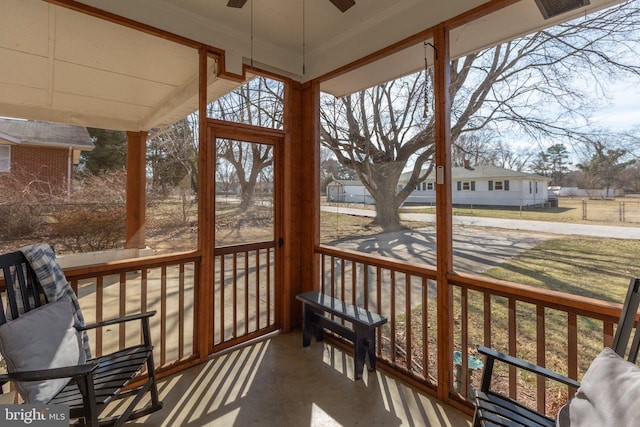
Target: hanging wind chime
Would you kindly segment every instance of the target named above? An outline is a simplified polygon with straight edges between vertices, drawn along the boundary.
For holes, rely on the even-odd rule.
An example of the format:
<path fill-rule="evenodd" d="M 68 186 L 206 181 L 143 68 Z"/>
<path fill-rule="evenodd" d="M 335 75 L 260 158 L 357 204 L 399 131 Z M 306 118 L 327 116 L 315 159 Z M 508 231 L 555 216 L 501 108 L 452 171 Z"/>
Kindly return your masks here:
<path fill-rule="evenodd" d="M 306 19 L 305 8 L 306 4 L 305 0 L 303 0 L 302 5 L 302 76 L 306 75 Z"/>
<path fill-rule="evenodd" d="M 254 55 L 253 51 L 254 47 L 254 23 L 253 18 L 254 20 L 253 7 L 253 0 L 251 0 L 250 7 L 250 66 L 252 71 L 254 67 Z"/>
<path fill-rule="evenodd" d="M 424 42 L 424 62 L 425 66 L 424 73 L 424 101 L 423 118 L 427 118 L 429 111 L 429 74 L 428 67 L 427 50 L 427 46 L 431 46 L 434 50 L 434 58 L 437 58 L 437 50 L 434 45 L 428 42 Z"/>
<path fill-rule="evenodd" d="M 428 72 L 427 49 L 427 41 L 424 44 L 424 63 L 425 67 L 424 72 L 424 101 L 423 118 L 427 118 L 429 109 L 428 86 Z"/>

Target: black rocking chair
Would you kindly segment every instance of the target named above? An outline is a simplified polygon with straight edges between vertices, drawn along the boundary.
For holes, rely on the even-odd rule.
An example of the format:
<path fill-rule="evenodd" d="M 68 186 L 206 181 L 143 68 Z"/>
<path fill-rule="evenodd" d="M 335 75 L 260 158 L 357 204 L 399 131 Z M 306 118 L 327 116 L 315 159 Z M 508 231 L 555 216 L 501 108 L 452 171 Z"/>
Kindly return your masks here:
<path fill-rule="evenodd" d="M 82 362 L 74 365 L 34 367 L 27 371 L 18 371 L 11 369 L 13 362 L 7 361 L 8 373 L 0 376 L 0 394 L 2 385 L 10 381 L 15 383 L 19 391 L 25 385 L 38 387 L 40 383 L 62 382 L 53 397 L 44 402 L 34 401 L 36 403 L 68 405 L 70 418 L 75 420 L 76 425 L 98 426 L 109 425 L 119 426 L 130 420 L 146 415 L 163 407 L 158 397 L 149 324 L 149 319 L 156 312 L 147 312 L 79 327 L 70 326 L 71 335 L 76 335 L 74 344 L 79 348 L 72 348 L 76 357 L 80 352 Z M 13 252 L 0 256 L 0 266 L 4 274 L 4 286 L 2 290 L 5 301 L 0 297 L 0 345 L 3 350 L 12 343 L 2 341 L 2 334 L 12 328 L 17 335 L 35 335 L 43 319 L 50 319 L 54 315 L 46 311 L 57 304 L 66 305 L 63 309 L 71 313 L 72 305 L 62 300 L 50 303 L 35 273 L 23 253 Z M 141 321 L 143 343 L 109 354 L 85 360 L 80 335 L 83 331 L 130 321 Z M 109 403 L 117 399 L 133 396 L 127 406 L 119 415 L 98 419 L 101 413 Z M 123 390 L 145 366 L 148 379 L 142 386 L 128 390 Z M 145 407 L 135 409 L 147 392 L 150 396 L 150 401 Z M 18 364 L 32 356 L 18 353 L 13 355 Z M 17 350 L 23 353 L 31 351 L 23 346 Z M 60 338 L 61 346 L 70 344 Z M 44 350 L 45 345 L 41 344 L 38 350 Z M 43 329 L 50 326 L 43 324 Z"/>
<path fill-rule="evenodd" d="M 483 346 L 478 346 L 478 351 L 487 357 L 480 390 L 476 392 L 476 408 L 472 427 L 487 427 L 504 426 L 508 427 L 563 426 L 570 425 L 575 422 L 581 425 L 613 425 L 619 427 L 636 424 L 640 410 L 634 408 L 637 404 L 619 408 L 620 396 L 629 395 L 637 396 L 640 391 L 640 368 L 635 366 L 640 344 L 640 334 L 636 329 L 630 346 L 629 341 L 635 325 L 635 321 L 640 301 L 640 279 L 632 278 L 615 334 L 611 349 L 606 349 L 594 360 L 583 378 L 582 383 L 538 366 Z M 492 373 L 495 361 L 499 361 L 578 389 L 573 399 L 561 409 L 557 420 L 551 418 L 519 403 L 512 399 L 491 390 Z M 615 377 L 615 372 L 620 372 L 619 376 Z M 587 386 L 587 376 L 590 380 Z"/>

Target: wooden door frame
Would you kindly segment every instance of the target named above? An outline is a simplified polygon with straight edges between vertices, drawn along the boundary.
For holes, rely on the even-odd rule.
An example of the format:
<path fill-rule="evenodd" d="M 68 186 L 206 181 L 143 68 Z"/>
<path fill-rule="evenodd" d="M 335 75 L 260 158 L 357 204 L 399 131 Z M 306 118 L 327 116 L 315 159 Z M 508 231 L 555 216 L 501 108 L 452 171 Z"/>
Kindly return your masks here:
<path fill-rule="evenodd" d="M 209 264 L 211 278 L 214 278 L 215 257 L 215 199 L 215 184 L 216 145 L 217 139 L 230 139 L 245 142 L 269 145 L 273 147 L 274 169 L 274 239 L 275 244 L 274 275 L 275 297 L 274 296 L 276 329 L 280 328 L 283 323 L 284 310 L 282 308 L 282 303 L 284 290 L 282 285 L 284 273 L 282 248 L 280 242 L 284 239 L 283 220 L 284 206 L 283 202 L 284 180 L 284 155 L 285 133 L 281 130 L 265 128 L 240 123 L 236 123 L 213 119 L 206 119 L 207 137 L 207 144 L 211 154 L 209 158 L 211 163 L 212 191 L 212 196 L 207 202 L 209 209 L 213 216 L 210 224 L 214 228 L 210 245 L 211 253 L 214 257 Z M 211 297 L 208 303 L 211 313 L 211 320 L 215 319 L 214 302 L 215 291 L 213 287 L 214 279 L 206 285 L 211 287 Z M 212 334 L 209 347 L 209 354 L 213 353 L 215 347 Z M 213 335 L 215 331 L 212 327 L 211 331 Z"/>

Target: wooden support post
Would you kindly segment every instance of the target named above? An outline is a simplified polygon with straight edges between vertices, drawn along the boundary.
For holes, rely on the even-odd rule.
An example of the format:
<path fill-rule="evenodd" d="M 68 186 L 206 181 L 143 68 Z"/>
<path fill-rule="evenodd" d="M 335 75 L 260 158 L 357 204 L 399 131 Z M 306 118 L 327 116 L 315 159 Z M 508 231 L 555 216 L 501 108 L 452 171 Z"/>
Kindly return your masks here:
<path fill-rule="evenodd" d="M 436 192 L 437 204 L 436 209 L 437 217 L 436 221 L 437 229 L 437 274 L 438 366 L 438 398 L 444 401 L 448 400 L 449 392 L 452 388 L 453 340 L 453 324 L 451 317 L 452 294 L 448 281 L 448 273 L 453 271 L 452 242 L 451 167 L 451 101 L 449 93 L 450 79 L 450 60 L 449 37 L 448 29 L 442 24 L 434 28 L 434 45 L 437 53 L 434 72 L 434 97 L 436 156 Z"/>
<path fill-rule="evenodd" d="M 204 362 L 213 350 L 213 284 L 215 233 L 214 221 L 215 203 L 215 183 L 214 176 L 215 172 L 214 143 L 211 139 L 207 126 L 206 110 L 207 100 L 207 64 L 209 59 L 207 49 L 203 47 L 199 50 L 199 86 L 198 147 L 198 249 L 201 254 L 200 272 L 197 293 L 196 313 L 197 317 L 196 325 L 197 329 L 197 349 L 201 361 Z"/>
<path fill-rule="evenodd" d="M 320 148 L 319 131 L 319 107 L 320 91 L 318 82 L 309 83 L 302 86 L 289 81 L 285 90 L 285 119 L 283 220 L 284 246 L 282 250 L 283 268 L 282 328 L 284 332 L 301 324 L 301 307 L 295 296 L 299 293 L 317 288 L 318 273 L 318 262 L 314 250 L 319 241 L 319 152 Z"/>
<path fill-rule="evenodd" d="M 147 132 L 127 132 L 128 143 L 127 144 L 127 177 L 126 200 L 126 223 L 125 248 L 143 248 L 146 246 L 145 237 L 146 174 L 146 144 Z"/>
<path fill-rule="evenodd" d="M 305 87 L 303 98 L 303 157 L 309 166 L 307 173 L 312 172 L 305 182 L 306 188 L 313 188 L 313 191 L 302 192 L 306 198 L 302 201 L 305 216 L 313 220 L 305 222 L 304 239 L 305 257 L 303 267 L 303 279 L 307 280 L 309 284 L 303 291 L 313 290 L 320 291 L 320 256 L 314 252 L 320 241 L 320 150 L 321 146 L 320 135 L 320 85 L 319 81 L 314 81 Z"/>

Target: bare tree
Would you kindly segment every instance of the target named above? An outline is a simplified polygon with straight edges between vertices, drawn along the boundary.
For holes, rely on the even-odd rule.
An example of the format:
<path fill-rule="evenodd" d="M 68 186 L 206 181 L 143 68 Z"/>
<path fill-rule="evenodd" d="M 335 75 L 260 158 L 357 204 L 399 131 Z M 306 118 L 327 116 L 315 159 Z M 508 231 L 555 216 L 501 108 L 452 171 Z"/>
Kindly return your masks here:
<path fill-rule="evenodd" d="M 161 189 L 164 193 L 170 188 L 175 186 L 188 175 L 191 189 L 196 194 L 198 189 L 197 172 L 197 116 L 191 115 L 180 120 L 165 128 L 152 130 L 147 139 L 147 164 L 151 171 L 151 184 L 154 189 Z"/>
<path fill-rule="evenodd" d="M 471 165 L 492 165 L 514 170 L 522 171 L 528 167 L 530 161 L 533 156 L 531 150 L 526 148 L 518 148 L 511 146 L 503 141 L 499 136 L 492 132 L 479 131 L 471 133 L 462 133 L 452 145 L 452 166 L 464 167 L 467 163 Z"/>
<path fill-rule="evenodd" d="M 426 178 L 433 166 L 432 159 L 434 152 L 434 118 L 423 118 L 423 106 L 418 102 L 423 93 L 423 73 L 385 83 L 364 91 L 338 99 L 323 95 L 323 105 L 321 109 L 321 137 L 324 144 L 333 151 L 340 163 L 356 171 L 357 176 L 376 201 L 376 223 L 386 230 L 397 230 L 400 224 L 398 208 L 409 195 L 418 182 Z M 413 172 L 407 185 L 398 192 L 396 186 L 404 168 L 411 159 L 414 163 Z"/>
<path fill-rule="evenodd" d="M 271 146 L 262 144 L 250 143 L 233 140 L 222 140 L 218 141 L 217 154 L 233 166 L 235 176 L 237 177 L 241 192 L 241 198 L 240 209 L 245 210 L 252 205 L 257 184 L 262 173 L 266 168 L 273 165 L 273 150 Z"/>
<path fill-rule="evenodd" d="M 607 148 L 607 145 L 603 143 L 597 143 L 595 146 L 595 153 L 589 161 L 585 163 L 576 165 L 580 170 L 584 172 L 589 184 L 589 188 L 595 189 L 604 187 L 606 189 L 605 196 L 609 196 L 609 189 L 618 183 L 621 172 L 636 161 L 628 159 L 628 151 L 624 149 L 613 149 Z"/>
<path fill-rule="evenodd" d="M 218 158 L 216 162 L 216 191 L 221 191 L 227 194 L 232 192 L 236 183 L 237 185 L 238 180 L 235 172 L 235 167 L 230 163 L 224 159 Z"/>
<path fill-rule="evenodd" d="M 636 161 L 620 173 L 620 181 L 621 185 L 625 192 L 638 193 L 640 192 L 640 165 L 638 161 Z"/>
<path fill-rule="evenodd" d="M 462 141 L 462 135 L 480 131 L 497 134 L 523 134 L 535 141 L 559 140 L 580 144 L 590 144 L 594 139 L 594 131 L 587 119 L 596 106 L 602 106 L 606 95 L 603 80 L 640 76 L 640 68 L 636 59 L 640 41 L 638 35 L 640 12 L 637 0 L 597 12 L 589 16 L 453 60 L 451 66 L 452 142 Z M 431 75 L 423 72 L 340 98 L 323 97 L 321 139 L 345 166 L 355 169 L 360 179 L 376 201 L 376 223 L 388 231 L 400 228 L 398 209 L 416 185 L 433 168 L 434 129 L 433 115 L 423 109 L 424 84 L 431 88 Z M 405 187 L 397 189 L 399 175 L 413 161 L 411 177 Z"/>
<path fill-rule="evenodd" d="M 259 76 L 231 93 L 217 100 L 208 106 L 208 116 L 228 121 L 243 123 L 264 127 L 280 129 L 283 124 L 283 95 L 284 85 L 280 82 Z M 234 174 L 241 189 L 242 198 L 240 208 L 244 210 L 251 205 L 258 181 L 264 169 L 273 165 L 273 151 L 272 146 L 232 140 L 222 140 L 217 142 L 216 150 L 217 156 L 224 159 L 235 168 Z"/>

